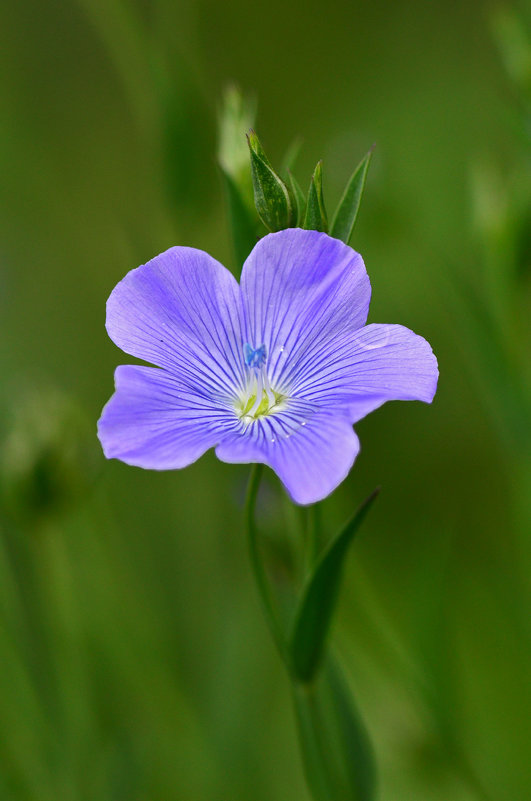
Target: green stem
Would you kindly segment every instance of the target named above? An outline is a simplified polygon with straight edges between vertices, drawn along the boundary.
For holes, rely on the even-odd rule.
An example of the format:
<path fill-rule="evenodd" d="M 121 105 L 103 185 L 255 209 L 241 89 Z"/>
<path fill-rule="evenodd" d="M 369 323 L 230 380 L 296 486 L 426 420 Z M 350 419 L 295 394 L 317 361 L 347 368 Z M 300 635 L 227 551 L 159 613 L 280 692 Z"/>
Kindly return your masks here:
<path fill-rule="evenodd" d="M 321 504 L 314 504 L 308 509 L 309 524 L 309 528 L 308 532 L 309 536 L 308 559 L 309 568 L 313 568 L 319 554 L 321 543 L 320 539 L 321 523 Z"/>
<path fill-rule="evenodd" d="M 289 671 L 291 672 L 290 661 L 286 641 L 279 624 L 273 605 L 270 588 L 258 545 L 255 512 L 256 499 L 263 471 L 263 465 L 255 463 L 252 467 L 247 491 L 245 507 L 245 517 L 250 558 L 263 609 L 267 623 L 278 650 Z"/>

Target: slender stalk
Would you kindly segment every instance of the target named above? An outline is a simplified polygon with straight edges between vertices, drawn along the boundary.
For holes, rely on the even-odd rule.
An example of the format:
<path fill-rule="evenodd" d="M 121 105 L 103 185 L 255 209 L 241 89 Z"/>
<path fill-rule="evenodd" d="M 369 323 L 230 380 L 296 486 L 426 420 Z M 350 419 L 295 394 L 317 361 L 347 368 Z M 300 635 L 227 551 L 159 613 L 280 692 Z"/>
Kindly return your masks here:
<path fill-rule="evenodd" d="M 317 559 L 321 545 L 320 537 L 321 523 L 321 505 L 318 503 L 309 507 L 308 514 L 308 520 L 309 524 L 308 529 L 309 538 L 308 557 L 308 561 L 310 568 L 314 565 Z"/>
<path fill-rule="evenodd" d="M 259 593 L 262 606 L 267 623 L 278 650 L 289 671 L 291 672 L 290 661 L 286 641 L 281 629 L 274 609 L 270 587 L 258 546 L 255 516 L 255 508 L 257 495 L 263 471 L 263 465 L 255 463 L 252 467 L 248 485 L 245 507 L 245 518 L 250 559 Z"/>

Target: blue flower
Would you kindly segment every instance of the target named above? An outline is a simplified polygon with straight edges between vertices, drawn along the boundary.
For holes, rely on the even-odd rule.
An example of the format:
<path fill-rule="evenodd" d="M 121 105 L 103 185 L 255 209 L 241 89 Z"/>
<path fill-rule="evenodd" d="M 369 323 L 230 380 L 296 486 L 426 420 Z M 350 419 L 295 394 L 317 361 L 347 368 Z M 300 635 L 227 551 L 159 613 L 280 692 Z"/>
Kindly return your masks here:
<path fill-rule="evenodd" d="M 116 392 L 104 408 L 99 424 L 99 436 L 106 456 L 140 467 L 160 470 L 186 467 L 213 446 L 220 460 L 232 463 L 264 462 L 279 475 L 294 502 L 307 505 L 325 498 L 347 476 L 360 448 L 353 424 L 390 399 L 432 401 L 437 385 L 437 362 L 427 341 L 401 325 L 365 325 L 370 301 L 370 284 L 361 256 L 340 241 L 319 232 L 287 229 L 260 239 L 244 265 L 240 286 L 228 270 L 202 250 L 175 246 L 129 274 L 116 286 L 107 303 L 107 330 L 112 340 L 125 352 L 158 366 L 119 366 L 115 372 Z"/>

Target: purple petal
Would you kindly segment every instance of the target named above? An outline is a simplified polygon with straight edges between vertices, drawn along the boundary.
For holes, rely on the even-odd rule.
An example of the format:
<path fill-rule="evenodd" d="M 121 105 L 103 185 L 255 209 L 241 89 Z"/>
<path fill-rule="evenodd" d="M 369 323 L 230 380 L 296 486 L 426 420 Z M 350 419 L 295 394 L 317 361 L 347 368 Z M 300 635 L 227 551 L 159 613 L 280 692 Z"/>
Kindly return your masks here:
<path fill-rule="evenodd" d="M 352 334 L 348 333 L 331 346 L 324 345 L 314 365 L 297 385 L 297 391 L 308 400 L 326 407 L 348 408 L 350 421 L 355 422 L 389 400 L 419 400 L 431 403 L 437 387 L 438 373 L 437 361 L 428 342 L 403 326 L 371 324 Z"/>
<path fill-rule="evenodd" d="M 359 441 L 348 419 L 341 415 L 322 410 L 315 411 L 313 407 L 300 401 L 291 401 L 289 410 L 254 421 L 246 430 L 231 434 L 216 447 L 216 455 L 223 461 L 233 463 L 261 462 L 270 466 L 277 474 L 296 503 L 304 505 L 320 501 L 334 490 L 346 477 L 359 451 Z"/>
<path fill-rule="evenodd" d="M 243 373 L 241 349 L 239 286 L 229 271 L 203 251 L 184 247 L 174 247 L 129 273 L 114 289 L 107 303 L 107 331 L 114 342 L 127 353 L 165 368 L 178 375 L 191 388 L 209 393 L 232 394 L 235 386 L 241 385 Z"/>
<path fill-rule="evenodd" d="M 226 435 L 237 428 L 239 424 L 233 410 L 190 392 L 182 383 L 167 371 L 149 367 L 135 366 L 120 366 L 115 373 L 116 391 L 105 407 L 98 424 L 98 435 L 107 458 L 117 458 L 131 465 L 157 470 L 181 468 L 194 462 L 208 449 L 216 445 Z"/>
<path fill-rule="evenodd" d="M 297 229 L 288 229 L 264 237 L 256 246 L 244 265 L 241 282 L 246 340 L 255 349 L 265 344 L 268 361 L 268 372 L 273 386 L 288 389 L 311 365 L 322 344 L 347 331 L 353 332 L 365 324 L 370 298 L 370 285 L 361 256 L 341 242 L 322 233 Z"/>

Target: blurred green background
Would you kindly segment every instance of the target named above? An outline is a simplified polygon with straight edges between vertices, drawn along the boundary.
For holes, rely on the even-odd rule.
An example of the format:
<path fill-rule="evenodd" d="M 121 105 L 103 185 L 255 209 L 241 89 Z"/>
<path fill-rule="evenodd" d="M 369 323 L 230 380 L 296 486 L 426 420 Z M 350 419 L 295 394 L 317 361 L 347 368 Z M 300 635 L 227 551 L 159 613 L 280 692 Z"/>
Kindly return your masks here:
<path fill-rule="evenodd" d="M 173 244 L 197 246 L 234 268 L 216 154 L 216 122 L 224 87 L 232 80 L 259 99 L 258 132 L 276 164 L 296 133 L 305 142 L 295 173 L 306 186 L 316 160 L 324 158 L 325 193 L 331 210 L 354 166 L 373 142 L 377 142 L 353 244 L 364 256 L 374 289 L 370 322 L 402 322 L 428 338 L 440 361 L 441 379 L 434 405 L 390 403 L 357 425 L 363 450 L 350 476 L 322 509 L 330 533 L 378 483 L 383 489 L 349 558 L 334 637 L 378 754 L 381 801 L 524 801 L 531 796 L 531 714 L 530 125 L 530 7 L 441 0 L 262 4 L 205 0 L 75 0 L 62 3 L 8 0 L 0 6 L 0 500 L 0 799 L 7 801 L 287 801 L 307 799 L 285 676 L 267 633 L 248 565 L 241 519 L 247 467 L 222 465 L 210 454 L 185 471 L 158 474 L 103 460 L 94 425 L 112 390 L 113 368 L 129 361 L 108 339 L 104 327 L 105 299 L 123 274 Z M 262 520 L 285 542 L 282 494 L 270 475 L 261 507 Z"/>

